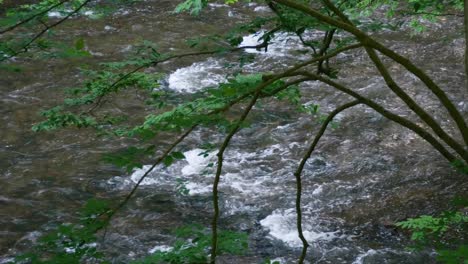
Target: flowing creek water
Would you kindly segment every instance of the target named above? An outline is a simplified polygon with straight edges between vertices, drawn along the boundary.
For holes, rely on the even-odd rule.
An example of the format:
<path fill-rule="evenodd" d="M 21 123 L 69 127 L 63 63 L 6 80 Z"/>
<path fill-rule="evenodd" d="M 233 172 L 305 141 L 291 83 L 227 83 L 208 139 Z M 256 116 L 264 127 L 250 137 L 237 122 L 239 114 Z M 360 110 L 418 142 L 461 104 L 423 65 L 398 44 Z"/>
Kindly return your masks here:
<path fill-rule="evenodd" d="M 29 248 L 37 238 L 60 223 L 76 221 L 76 211 L 91 197 L 122 199 L 140 178 L 148 166 L 128 174 L 101 161 L 102 154 L 121 149 L 133 142 L 94 137 L 92 131 L 68 129 L 50 133 L 32 133 L 31 126 L 40 120 L 39 110 L 58 104 L 64 97 L 63 88 L 78 85 L 82 78 L 78 70 L 81 65 L 121 59 L 131 50 L 131 44 L 146 39 L 159 44 L 161 50 L 186 51 L 187 47 L 181 40 L 191 37 L 225 31 L 230 26 L 267 12 L 265 7 L 249 4 L 230 8 L 221 4 L 211 4 L 201 17 L 171 14 L 176 1 L 154 0 L 141 2 L 128 9 L 120 10 L 110 17 L 102 20 L 77 18 L 57 29 L 56 34 L 67 40 L 82 36 L 94 58 L 65 61 L 54 59 L 41 63 L 24 61 L 22 73 L 1 72 L 0 93 L 0 263 L 7 263 L 12 256 Z M 309 254 L 315 263 L 434 263 L 432 252 L 415 253 L 407 250 L 410 241 L 395 229 L 392 223 L 424 213 L 429 214 L 448 207 L 446 202 L 455 195 L 468 192 L 468 183 L 421 139 L 362 105 L 337 115 L 334 127 L 328 130 L 305 168 L 303 182 L 304 235 L 312 246 Z M 319 118 L 297 113 L 284 102 L 268 100 L 251 113 L 252 126 L 244 129 L 235 136 L 225 155 L 226 161 L 220 187 L 221 216 L 220 227 L 249 233 L 249 250 L 245 256 L 220 258 L 225 263 L 259 263 L 267 257 L 286 263 L 294 263 L 300 251 L 301 244 L 296 231 L 294 171 L 310 139 L 320 128 Z M 114 219 L 104 242 L 98 245 L 112 257 L 114 263 L 123 263 L 171 245 L 170 229 L 189 223 L 208 224 L 211 218 L 211 187 L 214 172 L 207 165 L 215 160 L 215 152 L 202 158 L 200 146 L 206 142 L 219 143 L 224 135 L 200 128 L 180 146 L 187 159 L 167 168 L 160 166 L 146 179 L 135 197 Z M 380 37 L 385 43 L 412 59 L 430 73 L 438 74 L 436 79 L 446 90 L 463 113 L 468 113 L 468 99 L 463 87 L 463 37 L 455 30 L 451 33 L 444 32 L 443 28 L 460 26 L 461 21 L 443 21 L 425 34 L 411 38 L 407 35 L 387 32 Z M 224 80 L 231 70 L 225 67 L 229 59 L 216 57 L 195 57 L 164 64 L 157 70 L 168 73 L 163 85 L 183 96 L 189 96 L 203 88 Z M 333 63 L 340 71 L 340 81 L 359 92 L 380 101 L 391 111 L 401 114 L 409 113 L 402 103 L 390 95 L 383 81 L 361 51 L 340 54 Z M 256 62 L 245 67 L 244 72 L 270 71 L 282 68 L 306 57 L 292 51 L 299 45 L 296 38 L 281 33 L 267 52 L 247 50 L 258 58 Z M 452 126 L 439 105 L 414 77 L 404 72 L 401 67 L 390 63 L 390 69 L 396 80 L 447 128 Z M 302 86 L 303 103 L 318 103 L 323 115 L 351 99 L 319 83 L 311 82 Z M 121 110 L 136 116 L 145 116 L 145 108 L 137 96 L 129 96 Z M 162 146 L 169 144 L 172 138 L 160 136 L 156 142 Z M 256 44 L 256 36 L 245 36 L 243 44 Z M 188 191 L 188 195 L 181 195 L 176 191 L 182 184 Z"/>

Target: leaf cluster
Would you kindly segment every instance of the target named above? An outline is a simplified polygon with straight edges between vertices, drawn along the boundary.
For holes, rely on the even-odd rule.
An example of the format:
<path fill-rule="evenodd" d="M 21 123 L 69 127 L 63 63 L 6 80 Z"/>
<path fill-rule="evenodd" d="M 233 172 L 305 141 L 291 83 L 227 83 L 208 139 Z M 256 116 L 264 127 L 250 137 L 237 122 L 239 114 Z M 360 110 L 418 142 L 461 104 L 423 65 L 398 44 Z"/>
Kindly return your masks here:
<path fill-rule="evenodd" d="M 200 225 L 190 225 L 176 229 L 173 234 L 176 239 L 172 247 L 169 251 L 158 251 L 151 255 L 141 260 L 137 260 L 132 264 L 155 264 L 160 263 L 183 264 L 194 264 L 205 263 L 208 261 L 209 253 L 209 249 L 211 245 L 211 234 L 209 230 Z M 244 255 L 248 246 L 248 235 L 243 233 L 221 230 L 219 234 L 218 254 Z"/>
<path fill-rule="evenodd" d="M 421 249 L 428 246 L 435 247 L 438 254 L 438 260 L 444 263 L 454 264 L 461 263 L 468 263 L 468 248 L 465 235 L 468 230 L 468 216 L 463 211 L 468 205 L 468 200 L 465 198 L 459 198 L 454 200 L 454 204 L 462 208 L 461 211 L 446 211 L 436 217 L 427 215 L 422 215 L 416 218 L 406 219 L 408 220 L 396 223 L 396 226 L 401 228 L 410 230 L 412 232 L 411 239 L 416 242 L 416 248 Z"/>
<path fill-rule="evenodd" d="M 52 264 L 61 264 L 66 263 L 73 264 L 77 264 L 92 260 L 101 263 L 108 263 L 102 259 L 104 255 L 97 250 L 97 242 L 96 232 L 108 223 L 104 220 L 106 215 L 110 213 L 110 206 L 106 201 L 94 199 L 90 199 L 80 211 L 79 220 L 79 224 L 61 224 L 53 231 L 39 238 L 37 244 L 29 252 L 16 257 L 13 263 Z"/>

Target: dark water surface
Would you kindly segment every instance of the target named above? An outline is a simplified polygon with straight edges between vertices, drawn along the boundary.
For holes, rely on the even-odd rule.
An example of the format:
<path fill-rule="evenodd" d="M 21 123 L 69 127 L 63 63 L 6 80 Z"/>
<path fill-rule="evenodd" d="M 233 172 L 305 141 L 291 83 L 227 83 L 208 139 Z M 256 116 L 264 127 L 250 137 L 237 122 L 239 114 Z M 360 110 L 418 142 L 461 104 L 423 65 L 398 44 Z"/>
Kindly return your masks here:
<path fill-rule="evenodd" d="M 183 52 L 189 49 L 182 39 L 225 31 L 231 26 L 255 16 L 265 15 L 265 8 L 251 4 L 232 8 L 222 5 L 211 5 L 201 17 L 172 14 L 176 1 L 155 0 L 142 2 L 102 20 L 77 18 L 65 24 L 55 32 L 63 39 L 85 38 L 87 48 L 95 57 L 88 59 L 30 61 L 20 62 L 25 69 L 20 73 L 0 71 L 0 263 L 6 263 L 10 257 L 29 248 L 39 236 L 61 223 L 76 221 L 76 211 L 91 197 L 122 199 L 144 171 L 137 171 L 130 175 L 101 161 L 102 154 L 123 148 L 133 142 L 93 137 L 93 131 L 69 129 L 48 133 L 32 133 L 31 126 L 41 120 L 38 111 L 62 102 L 64 88 L 79 85 L 83 77 L 78 71 L 81 65 L 121 59 L 129 53 L 133 45 L 144 39 L 158 43 L 161 51 Z M 305 170 L 303 199 L 305 236 L 312 245 L 310 256 L 313 263 L 434 263 L 431 252 L 417 253 L 407 252 L 408 240 L 394 228 L 393 223 L 422 214 L 431 214 L 447 208 L 447 201 L 457 194 L 467 193 L 468 185 L 464 177 L 456 172 L 420 138 L 363 106 L 358 106 L 339 115 L 333 128 L 327 131 Z M 251 116 L 254 125 L 241 131 L 234 139 L 226 154 L 225 170 L 220 187 L 222 212 L 220 223 L 221 228 L 234 229 L 250 233 L 250 246 L 246 257 L 224 257 L 224 263 L 258 263 L 267 257 L 292 264 L 300 251 L 300 242 L 295 231 L 295 182 L 292 174 L 310 139 L 318 131 L 320 118 L 296 113 L 287 103 L 270 100 L 255 108 Z M 213 160 L 214 153 L 205 159 L 199 156 L 201 143 L 218 143 L 223 136 L 201 128 L 180 146 L 188 160 L 178 162 L 169 168 L 160 168 L 144 181 L 144 185 L 126 208 L 115 217 L 105 242 L 99 245 L 118 264 L 143 256 L 153 250 L 167 248 L 172 240 L 169 230 L 188 223 L 208 224 L 211 217 L 210 187 L 214 173 L 205 166 Z M 378 36 L 386 44 L 412 59 L 433 76 L 451 97 L 465 116 L 468 111 L 468 96 L 463 86 L 463 37 L 457 32 L 462 20 L 441 21 L 428 32 L 416 37 L 389 32 Z M 409 115 L 409 111 L 392 95 L 361 50 L 341 55 L 333 62 L 340 71 L 339 81 L 380 102 L 395 113 Z M 223 80 L 230 70 L 225 68 L 226 59 L 197 57 L 168 63 L 155 70 L 167 72 L 166 85 L 184 96 Z M 247 51 L 257 56 L 257 62 L 246 67 L 245 72 L 272 71 L 306 58 L 291 51 L 298 45 L 297 39 L 281 33 L 267 53 Z M 414 77 L 404 72 L 401 66 L 387 62 L 394 78 L 444 126 L 450 129 L 453 125 L 438 103 Z M 351 99 L 321 84 L 311 82 L 303 85 L 303 103 L 319 103 L 323 115 Z M 138 96 L 129 96 L 120 109 L 131 115 L 142 117 L 147 113 Z M 190 193 L 186 196 L 177 195 L 177 179 L 181 179 Z M 157 138 L 156 143 L 163 146 L 171 142 L 171 136 Z M 256 43 L 255 36 L 245 36 L 244 44 Z M 453 28 L 448 34 L 444 28 Z"/>

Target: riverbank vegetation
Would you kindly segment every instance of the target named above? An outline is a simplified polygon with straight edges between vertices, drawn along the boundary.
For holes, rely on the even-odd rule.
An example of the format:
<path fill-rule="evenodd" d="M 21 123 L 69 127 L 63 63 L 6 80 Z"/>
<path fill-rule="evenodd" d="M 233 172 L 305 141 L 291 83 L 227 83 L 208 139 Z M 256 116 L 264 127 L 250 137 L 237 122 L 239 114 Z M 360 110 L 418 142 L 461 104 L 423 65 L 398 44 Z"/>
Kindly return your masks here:
<path fill-rule="evenodd" d="M 74 127 L 95 130 L 97 135 L 118 140 L 129 138 L 140 143 L 123 151 L 106 155 L 104 160 L 130 172 L 143 166 L 143 161 L 149 157 L 154 160 L 123 200 L 114 204 L 93 199 L 84 208 L 78 225 L 61 225 L 54 233 L 43 238 L 34 251 L 18 258 L 17 262 L 28 261 L 34 263 L 77 263 L 89 261 L 105 262 L 105 256 L 95 248 L 115 214 L 124 209 L 143 181 L 161 164 L 167 167 L 186 156 L 177 148 L 189 135 L 202 128 L 222 133 L 224 137 L 218 145 L 210 144 L 204 146 L 205 154 L 216 151 L 216 161 L 208 165 L 213 168 L 212 203 L 213 213 L 209 230 L 206 226 L 192 226 L 176 230 L 174 235 L 177 239 L 171 250 L 159 250 L 151 256 L 135 263 L 216 263 L 220 254 L 242 254 L 247 248 L 247 234 L 219 229 L 221 215 L 219 185 L 222 180 L 225 154 L 239 131 L 251 125 L 249 118 L 254 108 L 274 100 L 279 100 L 294 108 L 298 114 L 322 115 L 319 132 L 309 139 L 295 170 L 285 177 L 295 177 L 296 198 L 295 205 L 297 232 L 303 247 L 297 258 L 299 264 L 314 259 L 308 251 L 310 245 L 303 233 L 302 193 L 304 168 L 337 116 L 358 106 L 363 106 L 400 125 L 421 138 L 433 148 L 434 156 L 445 159 L 460 174 L 467 174 L 468 154 L 468 130 L 466 115 L 457 105 L 457 95 L 447 94 L 447 88 L 437 82 L 437 72 L 429 72 L 380 40 L 379 35 L 394 31 L 405 30 L 417 35 L 442 17 L 466 18 L 467 8 L 461 0 L 360 1 L 356 0 L 332 1 L 270 0 L 255 1 L 270 9 L 265 15 L 240 24 L 224 34 L 197 36 L 187 41 L 194 51 L 180 54 L 159 50 L 157 44 L 145 41 L 138 46 L 135 55 L 123 61 L 101 63 L 99 68 L 81 69 L 87 78 L 82 84 L 67 90 L 69 97 L 60 104 L 42 112 L 43 120 L 32 128 L 38 132 Z M 135 1 L 44 0 L 26 4 L 9 6 L 0 20 L 0 66 L 11 71 L 21 71 L 15 61 L 54 58 L 72 58 L 93 56 L 87 49 L 84 38 L 74 39 L 72 45 L 54 40 L 54 29 L 77 16 L 87 16 L 97 19 L 111 14 L 123 5 L 130 5 Z M 397 227 L 412 230 L 412 238 L 421 244 L 437 250 L 438 258 L 445 263 L 466 263 L 468 258 L 466 240 L 466 226 L 468 221 L 465 202 L 440 215 L 422 216 L 397 223 Z M 233 54 L 237 57 L 233 67 L 237 69 L 227 80 L 175 103 L 169 102 L 174 93 L 162 87 L 163 72 L 148 71 L 170 61 L 186 58 L 209 56 L 229 57 Z M 382 101 L 347 85 L 340 77 L 340 70 L 347 65 L 336 65 L 336 58 L 350 52 L 361 52 L 370 62 L 393 98 L 404 104 L 408 112 L 403 114 L 394 112 Z M 284 33 L 297 37 L 303 46 L 295 51 L 298 59 L 292 65 L 270 72 L 243 73 L 243 67 L 256 58 L 244 50 L 267 52 L 277 36 Z M 319 83 L 328 88 L 347 95 L 349 99 L 324 116 L 317 104 L 303 105 L 301 95 L 310 83 Z M 114 108 L 111 102 L 133 89 L 145 95 L 145 102 L 152 111 L 144 120 L 135 120 Z M 414 78 L 439 104 L 440 113 L 433 113 L 393 76 L 391 67 L 399 67 Z M 203 16 L 208 0 L 186 0 L 177 6 L 175 13 L 187 12 L 194 16 Z M 161 135 L 170 135 L 173 140 L 165 150 L 151 143 L 153 139 Z M 254 45 L 243 45 L 243 37 L 253 33 L 259 41 Z M 467 98 L 468 90 L 466 86 L 458 88 L 460 98 Z M 245 4 L 241 1 L 230 0 L 220 4 Z M 468 74 L 468 60 L 465 59 L 465 74 Z M 183 194 L 184 186 L 178 189 Z"/>

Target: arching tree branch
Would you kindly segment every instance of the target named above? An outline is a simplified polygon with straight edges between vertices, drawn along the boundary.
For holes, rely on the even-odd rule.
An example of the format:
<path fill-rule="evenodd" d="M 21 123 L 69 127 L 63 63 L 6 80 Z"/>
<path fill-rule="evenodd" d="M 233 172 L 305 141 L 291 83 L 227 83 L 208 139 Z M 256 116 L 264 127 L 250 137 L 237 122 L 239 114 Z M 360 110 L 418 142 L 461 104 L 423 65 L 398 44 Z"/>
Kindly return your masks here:
<path fill-rule="evenodd" d="M 353 25 L 347 22 L 344 15 L 339 15 L 344 22 L 323 14 L 315 9 L 298 2 L 290 0 L 271 0 L 302 12 L 316 18 L 325 23 L 342 29 L 352 34 L 364 45 L 375 49 L 400 64 L 413 74 L 419 78 L 433 94 L 435 94 L 445 108 L 446 108 L 450 115 L 457 125 L 462 135 L 466 145 L 468 145 L 468 128 L 463 117 L 454 104 L 440 87 L 422 70 L 415 65 L 408 59 L 402 56 L 375 40 Z M 336 8 L 338 13 L 336 14 L 342 13 Z M 327 1 L 334 6 L 331 2 Z"/>
<path fill-rule="evenodd" d="M 461 156 L 466 160 L 468 160 L 468 152 L 455 140 L 444 131 L 431 115 L 430 115 L 416 102 L 397 84 L 391 76 L 387 69 L 380 59 L 377 54 L 372 48 L 366 47 L 366 51 L 373 62 L 384 79 L 387 85 L 398 97 L 404 101 L 406 105 L 430 127 L 440 138 L 452 148 Z"/>
<path fill-rule="evenodd" d="M 230 133 L 226 136 L 217 154 L 218 159 L 217 164 L 217 168 L 212 191 L 214 212 L 212 222 L 212 239 L 211 248 L 210 263 L 215 264 L 217 255 L 218 238 L 217 231 L 217 227 L 220 213 L 219 204 L 219 200 L 218 187 L 220 180 L 222 171 L 223 163 L 223 159 L 224 153 L 228 146 L 232 138 L 239 129 L 241 125 L 244 121 L 257 101 L 261 93 L 261 89 L 268 85 L 262 85 L 257 88 L 254 96 L 244 111 L 240 118 L 232 129 Z"/>
<path fill-rule="evenodd" d="M 353 97 L 376 111 L 385 117 L 411 130 L 421 137 L 429 143 L 441 154 L 450 162 L 453 162 L 458 159 L 452 154 L 433 136 L 423 128 L 419 126 L 413 122 L 405 118 L 390 112 L 383 107 L 379 104 L 359 94 L 348 88 L 329 79 L 310 72 L 302 72 L 303 75 L 311 78 L 311 79 L 320 81 L 345 93 Z"/>
<path fill-rule="evenodd" d="M 302 224 L 302 211 L 301 206 L 302 186 L 302 182 L 301 175 L 303 171 L 305 165 L 308 160 L 315 149 L 321 138 L 325 132 L 328 126 L 335 116 L 341 112 L 360 103 L 358 100 L 348 103 L 343 105 L 337 108 L 329 114 L 311 143 L 303 157 L 297 169 L 294 174 L 296 181 L 296 203 L 297 227 L 299 238 L 301 239 L 303 246 L 301 254 L 298 263 L 303 264 L 307 254 L 307 249 L 309 245 L 303 233 Z"/>

